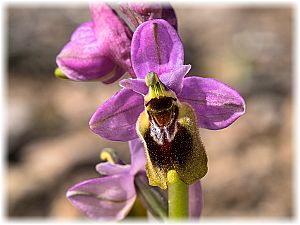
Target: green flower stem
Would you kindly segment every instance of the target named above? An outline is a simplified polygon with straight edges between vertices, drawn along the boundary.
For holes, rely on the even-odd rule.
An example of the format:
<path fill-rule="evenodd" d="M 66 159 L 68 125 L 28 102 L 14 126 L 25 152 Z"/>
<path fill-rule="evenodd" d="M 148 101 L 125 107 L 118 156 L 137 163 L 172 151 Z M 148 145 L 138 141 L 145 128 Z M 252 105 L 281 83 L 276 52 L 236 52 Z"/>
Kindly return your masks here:
<path fill-rule="evenodd" d="M 139 197 L 143 200 L 146 205 L 148 210 L 150 211 L 153 216 L 157 218 L 166 219 L 168 216 L 168 205 L 167 200 L 159 190 L 161 190 L 160 188 L 156 187 L 150 187 L 148 183 L 148 179 L 147 179 L 141 174 L 137 174 L 135 178 L 135 183 L 136 187 Z"/>
<path fill-rule="evenodd" d="M 169 218 L 172 219 L 187 219 L 189 210 L 188 207 L 188 185 L 187 185 L 182 181 L 180 179 L 176 171 L 174 170 L 170 170 L 167 175 L 168 187 L 168 196 L 169 214 Z"/>

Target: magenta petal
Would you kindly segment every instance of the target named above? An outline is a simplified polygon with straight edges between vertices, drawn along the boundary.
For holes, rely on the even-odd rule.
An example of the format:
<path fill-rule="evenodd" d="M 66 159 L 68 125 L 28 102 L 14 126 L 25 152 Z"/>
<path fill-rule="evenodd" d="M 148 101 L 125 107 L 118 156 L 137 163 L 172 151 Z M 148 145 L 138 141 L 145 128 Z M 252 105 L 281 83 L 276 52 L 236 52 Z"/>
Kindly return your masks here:
<path fill-rule="evenodd" d="M 89 40 L 91 41 L 95 41 L 96 40 L 94 32 L 94 30 L 92 22 L 86 22 L 77 27 L 77 28 L 72 34 L 70 40 L 73 41 L 82 41 L 83 43 Z"/>
<path fill-rule="evenodd" d="M 119 78 L 123 76 L 125 72 L 121 67 L 117 66 L 115 66 L 113 70 L 108 74 L 104 76 L 104 77 L 100 79 L 104 84 L 109 84 L 113 83 L 119 79 Z"/>
<path fill-rule="evenodd" d="M 144 79 L 124 79 L 119 82 L 119 85 L 127 89 L 133 90 L 135 92 L 140 94 L 145 95 L 148 93 L 148 88 L 146 84 Z"/>
<path fill-rule="evenodd" d="M 99 174 L 102 175 L 115 175 L 125 173 L 129 174 L 130 170 L 130 165 L 127 165 L 113 164 L 109 162 L 103 162 L 105 163 L 100 163 L 96 165 L 96 169 Z"/>
<path fill-rule="evenodd" d="M 140 138 L 129 141 L 129 144 L 131 156 L 131 169 L 130 174 L 133 175 L 140 171 L 145 171 L 146 157 L 143 143 L 142 142 Z"/>
<path fill-rule="evenodd" d="M 228 126 L 245 113 L 245 103 L 243 99 L 238 92 L 227 85 L 221 82 L 214 79 L 209 78 L 193 77 L 189 77 L 184 79 L 182 91 L 178 97 L 180 101 L 186 102 L 190 104 L 194 109 L 198 120 L 198 124 L 200 127 L 215 130 L 224 128 Z"/>
<path fill-rule="evenodd" d="M 203 194 L 200 179 L 193 184 L 189 186 L 189 217 L 193 219 L 196 219 L 200 217 L 202 211 L 203 205 Z"/>
<path fill-rule="evenodd" d="M 134 92 L 134 91 L 127 89 L 122 89 L 107 101 L 99 107 L 92 117 L 89 123 L 91 130 L 95 133 L 107 139 L 115 141 L 128 141 L 134 139 L 138 137 L 135 129 L 137 120 L 139 115 L 144 109 L 143 101 L 143 96 Z"/>
<path fill-rule="evenodd" d="M 83 24 L 78 28 L 76 29 L 71 38 L 71 41 L 65 45 L 65 46 L 57 57 L 56 61 L 60 69 L 69 79 L 78 81 L 93 80 L 98 80 L 107 81 L 113 79 L 111 78 L 117 79 L 124 74 L 124 71 L 117 68 L 117 67 L 105 54 L 99 45 L 97 44 L 93 29 L 92 23 L 88 22 Z"/>
<path fill-rule="evenodd" d="M 89 217 L 94 219 L 103 220 L 121 220 L 127 215 L 133 204 L 136 198 L 136 194 L 135 190 L 133 177 L 126 174 L 120 175 L 110 176 L 92 179 L 82 182 L 70 188 L 67 192 L 67 196 L 71 203 L 76 207 L 82 211 Z"/>
<path fill-rule="evenodd" d="M 131 55 L 132 63 L 136 76 L 140 78 L 144 79 L 147 74 L 152 71 L 159 75 L 163 73 L 167 73 L 172 71 L 183 65 L 184 57 L 183 47 L 180 39 L 176 31 L 169 23 L 164 20 L 156 19 L 145 22 L 138 27 L 135 32 L 132 39 L 132 44 Z M 155 31 L 157 27 L 157 33 Z"/>
<path fill-rule="evenodd" d="M 183 80 L 184 76 L 188 73 L 191 68 L 191 65 L 182 65 L 175 70 L 170 72 L 164 73 L 160 75 L 160 79 L 166 86 L 172 90 L 177 94 L 181 92 L 183 85 Z M 133 90 L 134 91 L 143 95 L 146 95 L 148 92 L 148 87 L 147 87 L 144 79 L 140 79 L 139 78 L 135 79 L 125 79 L 120 81 L 119 83 L 122 87 Z"/>
<path fill-rule="evenodd" d="M 181 92 L 183 85 L 183 80 L 184 76 L 188 73 L 191 68 L 191 65 L 185 65 L 181 66 L 175 70 L 167 73 L 165 73 L 160 76 L 160 80 L 169 88 L 175 92 L 177 94 L 179 94 Z"/>
<path fill-rule="evenodd" d="M 131 76 L 135 78 L 134 73 L 132 69 L 130 57 L 130 50 L 132 33 L 127 26 L 116 14 L 110 7 L 105 4 L 101 3 L 92 3 L 90 9 L 91 15 L 94 27 L 94 30 L 97 41 L 100 46 L 103 46 L 103 50 L 108 57 L 117 65 L 125 71 L 131 74 Z"/>

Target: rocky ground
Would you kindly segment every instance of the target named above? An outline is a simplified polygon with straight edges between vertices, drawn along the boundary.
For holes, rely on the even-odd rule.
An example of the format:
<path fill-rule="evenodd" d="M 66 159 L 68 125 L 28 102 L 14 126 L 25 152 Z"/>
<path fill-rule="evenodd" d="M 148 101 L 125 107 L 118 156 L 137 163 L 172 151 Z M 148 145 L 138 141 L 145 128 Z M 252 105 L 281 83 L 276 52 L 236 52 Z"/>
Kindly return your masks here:
<path fill-rule="evenodd" d="M 205 207 L 204 205 L 203 218 L 241 217 L 246 218 L 290 218 L 294 217 L 293 150 L 292 138 L 294 118 L 293 111 L 293 65 L 294 9 L 289 6 L 227 6 L 192 5 L 175 7 L 179 21 L 179 33 L 184 43 L 186 62 L 192 65 L 191 75 L 217 78 L 238 90 L 245 99 L 247 107 L 247 113 L 229 128 L 217 131 L 201 130 L 202 139 L 205 144 L 209 160 L 209 171 L 203 180 Z M 77 219 L 82 217 L 81 213 L 70 205 L 65 196 L 66 189 L 72 185 L 85 179 L 97 176 L 94 167 L 99 160 L 99 153 L 102 148 L 109 147 L 116 149 L 125 161 L 129 160 L 127 143 L 110 142 L 95 135 L 88 129 L 88 122 L 95 109 L 120 88 L 116 85 L 106 86 L 100 83 L 86 83 L 66 81 L 54 78 L 55 58 L 77 25 L 89 19 L 88 7 L 57 8 L 34 6 L 8 5 L 6 10 L 7 16 L 7 58 L 8 66 L 6 94 L 7 98 L 7 138 L 5 182 L 6 188 L 6 216 L 15 219 L 27 217 L 39 218 L 43 217 Z"/>

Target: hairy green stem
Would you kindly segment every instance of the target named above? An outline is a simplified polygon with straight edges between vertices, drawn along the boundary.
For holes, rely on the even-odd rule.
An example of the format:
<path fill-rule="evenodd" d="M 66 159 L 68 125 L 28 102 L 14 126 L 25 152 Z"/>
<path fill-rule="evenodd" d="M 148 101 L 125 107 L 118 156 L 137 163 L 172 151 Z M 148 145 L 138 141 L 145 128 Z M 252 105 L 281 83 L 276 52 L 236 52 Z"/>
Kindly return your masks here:
<path fill-rule="evenodd" d="M 168 187 L 168 202 L 169 208 L 168 206 L 169 212 L 169 218 L 172 219 L 187 219 L 189 210 L 188 207 L 188 185 L 187 185 L 182 181 L 180 179 L 176 171 L 174 170 L 170 170 L 167 175 Z"/>

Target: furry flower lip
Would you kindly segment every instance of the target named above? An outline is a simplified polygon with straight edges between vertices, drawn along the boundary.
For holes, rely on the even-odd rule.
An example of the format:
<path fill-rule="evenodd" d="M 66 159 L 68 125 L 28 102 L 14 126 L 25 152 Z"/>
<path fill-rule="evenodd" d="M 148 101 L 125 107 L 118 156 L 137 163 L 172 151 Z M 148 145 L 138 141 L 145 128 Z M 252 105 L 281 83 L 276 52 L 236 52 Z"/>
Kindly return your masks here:
<path fill-rule="evenodd" d="M 153 186 L 158 186 L 163 189 L 167 189 L 167 174 L 169 170 L 175 170 L 178 174 L 181 180 L 187 184 L 191 184 L 200 179 L 207 173 L 207 157 L 200 136 L 195 114 L 191 106 L 185 103 L 181 104 L 178 100 L 174 92 L 166 88 L 155 73 L 151 72 L 146 77 L 146 83 L 149 88 L 148 94 L 144 97 L 145 105 L 145 111 L 140 114 L 137 123 L 137 131 L 145 146 L 147 162 L 146 167 L 147 175 L 149 179 L 149 184 Z"/>
<path fill-rule="evenodd" d="M 238 92 L 227 85 L 212 78 L 202 78 L 198 76 L 185 77 L 192 66 L 184 64 L 184 52 L 182 43 L 175 29 L 165 20 L 157 19 L 145 22 L 138 27 L 133 35 L 131 46 L 131 58 L 132 66 L 137 78 L 123 80 L 119 83 L 123 88 L 97 109 L 90 121 L 90 128 L 97 134 L 110 140 L 119 141 L 127 141 L 137 138 L 139 133 L 145 144 L 147 159 L 147 168 L 150 184 L 157 185 L 164 189 L 166 188 L 166 170 L 174 167 L 183 181 L 189 184 L 204 176 L 207 170 L 205 152 L 198 133 L 198 127 L 215 130 L 227 127 L 245 113 L 245 102 Z M 163 152 L 157 146 L 166 144 L 172 142 L 169 153 Z M 185 151 L 174 148 L 178 145 L 183 146 L 187 145 L 191 146 Z M 193 168 L 197 163 L 201 164 L 198 172 Z M 189 160 L 185 158 L 190 155 Z"/>

